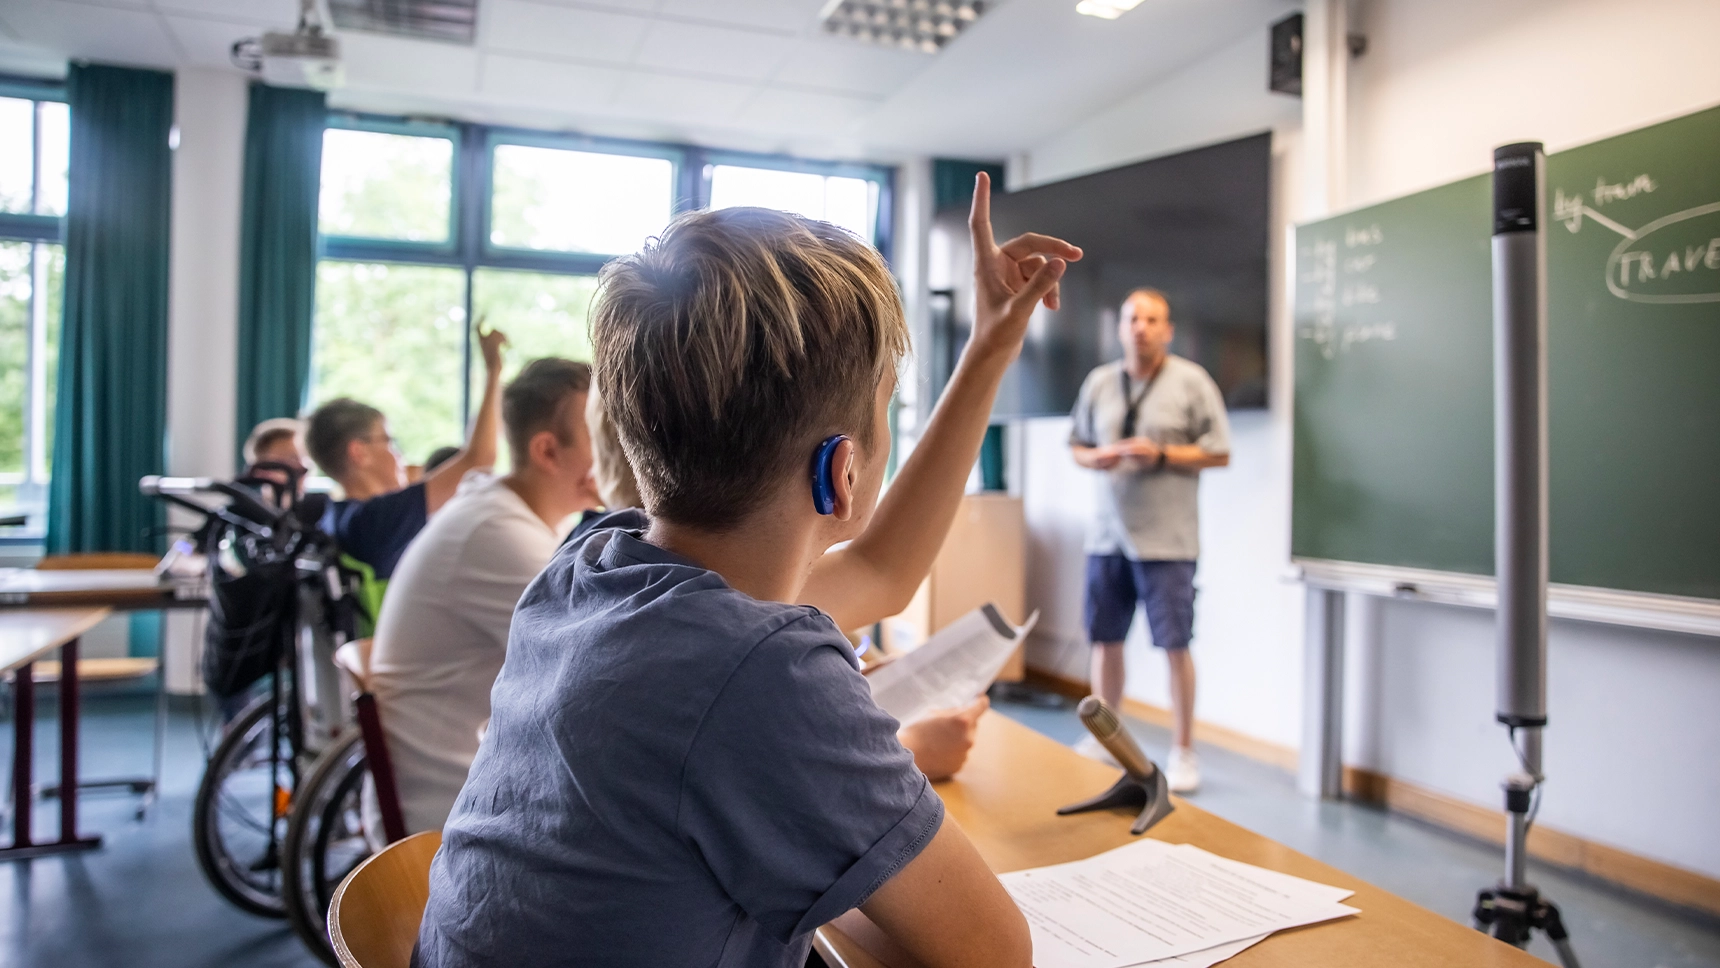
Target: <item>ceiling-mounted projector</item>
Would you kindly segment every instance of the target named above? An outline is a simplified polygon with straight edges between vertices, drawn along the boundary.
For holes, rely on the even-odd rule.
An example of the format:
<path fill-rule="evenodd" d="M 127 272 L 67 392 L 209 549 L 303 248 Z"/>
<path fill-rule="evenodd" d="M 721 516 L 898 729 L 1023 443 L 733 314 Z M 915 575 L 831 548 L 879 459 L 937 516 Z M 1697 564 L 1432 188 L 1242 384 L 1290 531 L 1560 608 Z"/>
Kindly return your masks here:
<path fill-rule="evenodd" d="M 323 25 L 314 0 L 301 0 L 301 12 L 297 29 L 293 33 L 267 32 L 260 37 L 241 40 L 232 45 L 231 59 L 236 66 L 258 75 L 269 85 L 327 90 L 340 87 L 345 80 L 337 38 L 324 32 Z"/>

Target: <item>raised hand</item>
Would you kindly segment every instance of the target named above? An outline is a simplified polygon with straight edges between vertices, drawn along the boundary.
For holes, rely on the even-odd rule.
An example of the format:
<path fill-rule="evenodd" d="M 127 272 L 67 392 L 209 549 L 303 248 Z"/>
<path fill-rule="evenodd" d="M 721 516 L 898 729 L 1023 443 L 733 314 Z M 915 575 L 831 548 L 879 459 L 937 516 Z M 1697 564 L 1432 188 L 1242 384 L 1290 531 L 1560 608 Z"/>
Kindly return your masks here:
<path fill-rule="evenodd" d="M 484 329 L 485 317 L 480 316 L 475 327 L 483 360 L 487 373 L 498 374 L 502 366 L 501 348 L 508 343 L 507 337 L 499 330 L 493 328 L 487 331 Z"/>
<path fill-rule="evenodd" d="M 1061 239 L 1034 233 L 1025 233 L 999 246 L 994 241 L 990 217 L 990 178 L 985 172 L 977 174 L 969 222 L 975 261 L 975 315 L 972 338 L 975 346 L 1006 350 L 1012 355 L 1018 351 L 1034 306 L 1041 302 L 1052 311 L 1059 307 L 1058 284 L 1069 262 L 1081 259 L 1083 250 Z"/>

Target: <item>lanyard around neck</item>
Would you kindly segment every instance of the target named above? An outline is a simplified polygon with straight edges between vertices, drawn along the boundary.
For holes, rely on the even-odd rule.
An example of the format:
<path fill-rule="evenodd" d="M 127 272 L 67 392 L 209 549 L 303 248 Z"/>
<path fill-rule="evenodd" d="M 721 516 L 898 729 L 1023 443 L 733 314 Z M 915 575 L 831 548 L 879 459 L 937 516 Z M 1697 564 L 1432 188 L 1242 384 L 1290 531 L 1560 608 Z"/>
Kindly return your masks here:
<path fill-rule="evenodd" d="M 1126 403 L 1126 409 L 1121 428 L 1121 439 L 1128 439 L 1135 435 L 1138 408 L 1150 391 L 1156 380 L 1157 374 L 1145 381 L 1138 396 L 1132 393 L 1130 377 L 1126 366 L 1120 370 L 1123 392 Z"/>

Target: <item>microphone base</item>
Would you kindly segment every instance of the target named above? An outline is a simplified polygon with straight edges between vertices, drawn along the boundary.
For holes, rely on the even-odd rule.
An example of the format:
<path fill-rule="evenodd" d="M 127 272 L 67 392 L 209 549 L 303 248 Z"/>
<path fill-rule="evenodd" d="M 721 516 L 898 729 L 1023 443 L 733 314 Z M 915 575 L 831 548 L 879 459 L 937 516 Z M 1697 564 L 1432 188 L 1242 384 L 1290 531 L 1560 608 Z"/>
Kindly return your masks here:
<path fill-rule="evenodd" d="M 1137 780 L 1125 772 L 1111 788 L 1098 796 L 1059 808 L 1055 812 L 1060 816 L 1117 808 L 1140 808 L 1140 813 L 1131 827 L 1131 834 L 1140 835 L 1153 826 L 1174 810 L 1163 771 L 1155 769 L 1149 781 Z"/>

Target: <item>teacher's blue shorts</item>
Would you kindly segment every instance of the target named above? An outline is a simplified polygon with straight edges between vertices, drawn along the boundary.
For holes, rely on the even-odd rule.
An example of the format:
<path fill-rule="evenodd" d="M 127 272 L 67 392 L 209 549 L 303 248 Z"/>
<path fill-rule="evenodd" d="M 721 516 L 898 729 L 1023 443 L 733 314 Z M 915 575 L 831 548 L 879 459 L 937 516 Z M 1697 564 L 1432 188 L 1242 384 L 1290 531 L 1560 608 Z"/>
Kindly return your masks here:
<path fill-rule="evenodd" d="M 1135 561 L 1120 555 L 1089 555 L 1087 559 L 1085 605 L 1085 617 L 1089 641 L 1093 643 L 1121 642 L 1125 639 L 1133 619 L 1137 601 L 1144 606 L 1153 644 L 1162 649 L 1187 649 L 1191 641 L 1194 611 L 1196 561 Z"/>

